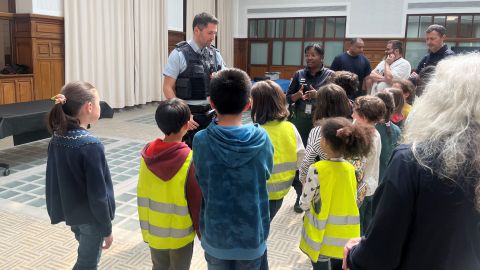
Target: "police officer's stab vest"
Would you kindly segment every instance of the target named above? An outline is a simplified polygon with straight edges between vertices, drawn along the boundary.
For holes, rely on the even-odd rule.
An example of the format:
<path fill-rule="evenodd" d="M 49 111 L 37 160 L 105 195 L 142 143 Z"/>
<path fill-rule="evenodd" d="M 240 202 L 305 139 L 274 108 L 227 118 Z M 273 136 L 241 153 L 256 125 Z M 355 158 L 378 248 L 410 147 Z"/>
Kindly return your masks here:
<path fill-rule="evenodd" d="M 186 40 L 177 44 L 175 49 L 182 53 L 185 58 L 188 67 L 177 77 L 176 84 L 176 97 L 186 100 L 205 100 L 209 95 L 210 75 L 220 69 L 216 65 L 216 55 L 217 49 L 212 46 L 203 49 L 203 53 L 196 53 Z"/>

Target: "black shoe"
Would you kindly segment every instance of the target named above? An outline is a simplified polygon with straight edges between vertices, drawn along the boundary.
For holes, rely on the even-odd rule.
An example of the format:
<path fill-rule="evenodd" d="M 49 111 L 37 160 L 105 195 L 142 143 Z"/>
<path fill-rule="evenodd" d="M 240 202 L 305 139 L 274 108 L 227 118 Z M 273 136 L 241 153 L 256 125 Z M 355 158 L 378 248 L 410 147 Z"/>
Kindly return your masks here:
<path fill-rule="evenodd" d="M 294 205 L 294 211 L 297 213 L 303 213 L 303 209 L 300 207 L 299 202 L 300 197 L 298 196 Z"/>

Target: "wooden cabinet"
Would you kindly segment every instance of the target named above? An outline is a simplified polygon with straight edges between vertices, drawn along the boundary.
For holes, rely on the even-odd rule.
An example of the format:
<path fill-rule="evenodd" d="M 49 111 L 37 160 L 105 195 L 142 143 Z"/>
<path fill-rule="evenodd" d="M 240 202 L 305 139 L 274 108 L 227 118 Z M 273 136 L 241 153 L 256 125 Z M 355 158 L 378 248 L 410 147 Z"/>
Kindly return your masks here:
<path fill-rule="evenodd" d="M 0 104 L 8 104 L 21 102 L 25 102 L 34 100 L 33 88 L 33 75 L 2 75 L 0 78 Z"/>
<path fill-rule="evenodd" d="M 30 67 L 33 74 L 34 84 L 33 93 L 30 100 L 41 100 L 48 99 L 59 92 L 64 83 L 65 66 L 64 51 L 64 25 L 63 18 L 58 17 L 30 14 L 15 14 L 15 32 L 16 62 L 20 64 L 24 64 Z M 22 95 L 26 97 L 29 95 Z"/>

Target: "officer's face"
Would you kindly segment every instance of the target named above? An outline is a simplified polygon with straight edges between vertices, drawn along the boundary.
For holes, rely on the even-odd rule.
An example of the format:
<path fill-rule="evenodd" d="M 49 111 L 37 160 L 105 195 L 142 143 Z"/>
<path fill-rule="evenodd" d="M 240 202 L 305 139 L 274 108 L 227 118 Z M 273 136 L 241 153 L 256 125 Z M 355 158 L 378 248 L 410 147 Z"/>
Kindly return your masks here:
<path fill-rule="evenodd" d="M 215 39 L 217 32 L 217 24 L 209 23 L 208 22 L 207 26 L 202 29 L 195 27 L 194 32 L 198 42 L 200 46 L 205 47 L 207 47 L 211 45 L 211 44 Z"/>

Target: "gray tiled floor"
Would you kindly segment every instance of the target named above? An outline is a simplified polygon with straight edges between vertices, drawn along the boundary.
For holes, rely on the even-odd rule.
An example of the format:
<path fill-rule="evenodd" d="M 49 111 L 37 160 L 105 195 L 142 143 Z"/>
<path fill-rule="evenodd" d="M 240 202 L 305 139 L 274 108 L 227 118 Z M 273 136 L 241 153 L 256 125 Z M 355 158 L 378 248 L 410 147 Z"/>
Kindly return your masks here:
<path fill-rule="evenodd" d="M 51 225 L 45 207 L 45 168 L 48 139 L 12 148 L 10 139 L 1 139 L 0 144 L 0 161 L 12 162 L 12 174 L 6 177 L 0 176 L 0 250 L 0 269 L 69 269 L 75 262 L 77 245 L 67 225 Z M 157 137 L 161 137 L 161 133 L 152 120 L 156 107 L 155 103 L 123 110 L 115 115 L 113 119 L 103 119 L 91 127 L 92 133 L 100 137 L 105 145 L 106 155 L 114 185 L 117 208 L 113 232 L 115 240 L 113 246 L 102 255 L 100 269 L 151 269 L 148 246 L 142 242 L 136 207 L 136 186 L 139 162 L 139 153 L 145 143 Z M 274 270 L 299 269 L 310 269 L 310 264 L 306 256 L 299 251 L 298 246 L 302 221 L 301 216 L 292 211 L 295 196 L 293 188 L 284 200 L 283 205 L 271 225 L 271 231 L 268 241 L 268 253 L 270 268 Z M 200 242 L 196 238 L 191 269 L 200 270 L 207 269 Z M 245 123 L 250 122 L 249 111 L 242 116 Z"/>

